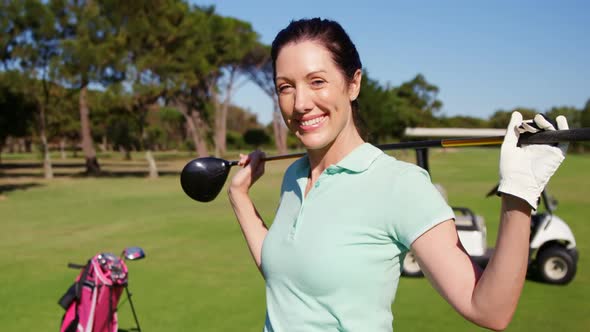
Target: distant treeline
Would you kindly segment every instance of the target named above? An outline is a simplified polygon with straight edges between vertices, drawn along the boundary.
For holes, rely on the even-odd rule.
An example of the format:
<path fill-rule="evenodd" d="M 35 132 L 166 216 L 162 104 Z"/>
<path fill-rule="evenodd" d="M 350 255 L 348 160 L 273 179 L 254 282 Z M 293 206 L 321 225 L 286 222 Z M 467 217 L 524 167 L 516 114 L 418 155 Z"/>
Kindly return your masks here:
<path fill-rule="evenodd" d="M 52 177 L 49 149 L 81 149 L 86 161 L 87 172 L 92 175 L 101 171 L 95 149 L 144 152 L 152 167 L 151 175 L 158 176 L 151 152 L 155 150 L 192 149 L 200 156 L 212 154 L 222 157 L 228 149 L 247 149 L 263 145 L 274 146 L 279 154 L 297 146 L 296 138 L 288 134 L 282 121 L 275 93 L 269 47 L 262 42 L 249 22 L 216 14 L 214 6 L 196 6 L 180 0 L 148 0 L 142 1 L 86 0 L 73 1 L 61 0 L 0 1 L 0 153 L 28 149 L 35 144 L 43 154 L 46 178 Z M 400 139 L 406 127 L 506 127 L 511 110 L 499 110 L 488 119 L 464 116 L 446 117 L 439 114 L 443 104 L 438 98 L 439 89 L 420 74 L 399 86 L 383 85 L 365 73 L 363 87 L 359 99 L 368 139 L 376 143 L 392 139 Z M 232 94 L 246 81 L 254 82 L 273 101 L 272 122 L 262 126 L 253 113 L 232 104 Z M 572 127 L 590 126 L 590 99 L 583 110 L 568 106 L 555 107 L 548 110 L 519 109 L 527 118 L 540 111 L 566 115 Z"/>

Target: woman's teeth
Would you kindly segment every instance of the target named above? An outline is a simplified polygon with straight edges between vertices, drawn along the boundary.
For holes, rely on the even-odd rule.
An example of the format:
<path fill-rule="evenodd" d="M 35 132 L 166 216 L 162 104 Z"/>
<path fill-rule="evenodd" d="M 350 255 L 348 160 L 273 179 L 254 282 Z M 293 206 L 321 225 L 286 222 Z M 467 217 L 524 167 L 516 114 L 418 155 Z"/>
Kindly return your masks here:
<path fill-rule="evenodd" d="M 322 117 L 317 117 L 309 120 L 303 121 L 302 120 L 301 125 L 305 126 L 309 126 L 317 124 L 323 121 L 325 117 L 326 116 L 320 116 Z"/>

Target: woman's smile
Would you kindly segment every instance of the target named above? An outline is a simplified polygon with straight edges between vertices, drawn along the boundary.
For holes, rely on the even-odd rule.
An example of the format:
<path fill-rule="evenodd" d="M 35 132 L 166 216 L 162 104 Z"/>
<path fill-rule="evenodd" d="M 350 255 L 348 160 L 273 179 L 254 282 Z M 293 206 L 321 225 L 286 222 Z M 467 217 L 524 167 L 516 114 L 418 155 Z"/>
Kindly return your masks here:
<path fill-rule="evenodd" d="M 298 127 L 299 131 L 305 132 L 309 132 L 314 131 L 322 127 L 328 118 L 328 115 L 324 114 L 320 114 L 322 115 L 311 116 L 307 116 L 300 120 L 299 121 L 299 125 Z"/>

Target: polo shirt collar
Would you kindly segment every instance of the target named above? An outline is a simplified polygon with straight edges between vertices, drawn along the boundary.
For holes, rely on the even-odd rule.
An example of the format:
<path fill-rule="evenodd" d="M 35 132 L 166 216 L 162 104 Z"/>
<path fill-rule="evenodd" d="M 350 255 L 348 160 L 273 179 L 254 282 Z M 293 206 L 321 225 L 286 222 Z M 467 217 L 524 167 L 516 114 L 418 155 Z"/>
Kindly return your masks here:
<path fill-rule="evenodd" d="M 383 151 L 369 143 L 365 143 L 352 150 L 348 155 L 335 165 L 336 167 L 345 169 L 352 172 L 357 173 L 365 172 L 369 167 L 375 160 L 379 155 L 383 154 Z"/>
<path fill-rule="evenodd" d="M 333 174 L 343 172 L 360 173 L 366 171 L 379 155 L 383 154 L 382 150 L 368 143 L 363 143 L 352 151 L 339 162 L 335 165 L 329 166 L 326 171 L 330 174 Z M 298 174 L 298 178 L 307 178 L 309 174 L 310 168 L 309 160 L 307 155 L 299 159 Z"/>

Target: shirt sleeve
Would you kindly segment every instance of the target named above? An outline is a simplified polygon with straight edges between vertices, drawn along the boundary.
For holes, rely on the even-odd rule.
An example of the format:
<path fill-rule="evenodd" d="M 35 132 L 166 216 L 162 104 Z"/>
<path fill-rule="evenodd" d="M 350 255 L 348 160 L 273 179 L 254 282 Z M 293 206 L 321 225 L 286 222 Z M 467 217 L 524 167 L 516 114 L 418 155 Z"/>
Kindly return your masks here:
<path fill-rule="evenodd" d="M 396 240 L 409 249 L 412 243 L 419 237 L 434 226 L 447 220 L 455 218 L 452 208 L 447 203 L 441 194 L 432 183 L 428 174 L 425 170 L 413 165 L 400 173 L 395 182 L 393 200 L 392 224 L 390 228 L 394 234 L 391 234 Z"/>

